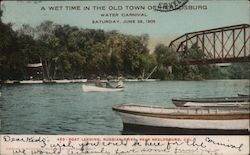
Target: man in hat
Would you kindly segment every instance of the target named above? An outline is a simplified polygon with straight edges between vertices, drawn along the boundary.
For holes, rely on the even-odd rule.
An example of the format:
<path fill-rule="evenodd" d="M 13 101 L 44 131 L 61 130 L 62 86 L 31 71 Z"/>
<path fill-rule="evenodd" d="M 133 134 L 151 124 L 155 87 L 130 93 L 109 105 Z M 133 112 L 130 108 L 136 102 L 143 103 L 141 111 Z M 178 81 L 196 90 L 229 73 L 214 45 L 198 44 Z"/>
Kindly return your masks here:
<path fill-rule="evenodd" d="M 124 87 L 123 84 L 123 78 L 121 74 L 118 78 L 118 82 L 116 88 L 123 88 Z"/>
<path fill-rule="evenodd" d="M 98 76 L 95 82 L 95 86 L 99 87 L 103 87 L 102 83 L 101 82 L 100 77 Z"/>
<path fill-rule="evenodd" d="M 109 76 L 107 77 L 106 88 L 113 88 L 113 87 L 110 82 L 111 77 Z"/>

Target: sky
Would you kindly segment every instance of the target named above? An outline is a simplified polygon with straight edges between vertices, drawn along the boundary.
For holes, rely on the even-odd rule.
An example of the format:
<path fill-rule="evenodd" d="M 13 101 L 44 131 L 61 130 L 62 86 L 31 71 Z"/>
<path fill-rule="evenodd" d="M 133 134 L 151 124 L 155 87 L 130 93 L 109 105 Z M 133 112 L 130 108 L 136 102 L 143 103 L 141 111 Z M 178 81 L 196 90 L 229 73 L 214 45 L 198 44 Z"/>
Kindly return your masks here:
<path fill-rule="evenodd" d="M 148 9 L 151 6 L 158 5 L 160 1 L 148 1 L 144 0 L 145 1 L 69 1 L 43 1 L 37 2 L 25 1 L 21 2 L 15 1 L 6 1 L 2 2 L 3 15 L 2 20 L 6 23 L 14 23 L 14 28 L 18 28 L 23 24 L 29 24 L 34 27 L 46 20 L 50 20 L 58 24 L 67 24 L 84 28 L 88 28 L 108 30 L 117 30 L 122 33 L 137 35 L 145 34 L 149 34 L 150 38 L 150 46 L 153 46 L 158 43 L 168 43 L 175 38 L 186 33 L 195 31 L 233 25 L 240 24 L 249 24 L 250 22 L 249 2 L 246 0 L 206 0 L 202 1 L 194 0 L 190 0 L 186 5 L 197 7 L 198 5 L 208 8 L 204 10 L 179 10 L 168 12 L 161 12 Z M 144 24 L 137 23 L 133 24 L 118 23 L 110 24 L 93 24 L 91 20 L 119 20 L 122 22 L 125 20 L 143 20 L 144 22 L 147 20 L 155 20 L 155 24 L 144 23 Z M 146 14 L 147 17 L 122 17 L 121 15 L 127 13 L 141 13 Z M 144 6 L 146 10 L 127 10 L 125 6 Z M 99 15 L 104 13 L 119 13 L 118 17 L 106 17 L 104 18 Z M 82 10 L 66 10 L 66 6 L 80 6 Z M 47 8 L 53 6 L 62 6 L 63 10 L 52 11 Z M 106 10 L 94 10 L 92 6 L 104 6 Z M 90 7 L 90 10 L 83 10 L 84 5 Z M 113 10 L 110 8 L 115 8 L 117 9 L 120 7 L 124 8 L 121 10 Z M 42 9 L 43 6 L 45 10 Z"/>

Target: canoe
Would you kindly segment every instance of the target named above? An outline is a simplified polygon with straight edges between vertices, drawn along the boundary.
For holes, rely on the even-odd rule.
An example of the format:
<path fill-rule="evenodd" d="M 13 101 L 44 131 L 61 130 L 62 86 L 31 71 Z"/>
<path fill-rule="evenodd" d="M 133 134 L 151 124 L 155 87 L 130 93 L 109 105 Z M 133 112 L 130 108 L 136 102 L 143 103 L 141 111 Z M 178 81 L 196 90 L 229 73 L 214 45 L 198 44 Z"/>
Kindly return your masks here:
<path fill-rule="evenodd" d="M 249 131 L 249 123 L 250 119 L 249 112 L 249 107 L 236 108 L 228 107 L 223 108 L 199 107 L 183 107 L 169 108 L 158 106 L 147 105 L 131 104 L 122 104 L 111 107 L 121 118 L 123 123 L 123 130 L 133 132 L 156 134 L 247 134 Z"/>
<path fill-rule="evenodd" d="M 84 92 L 119 92 L 124 91 L 124 88 L 112 88 L 98 87 L 94 86 L 82 85 L 82 88 Z"/>
<path fill-rule="evenodd" d="M 223 103 L 235 103 L 246 102 L 250 102 L 250 98 L 248 97 L 216 97 L 212 98 L 174 98 L 172 99 L 173 105 L 174 103 L 177 107 L 181 107 L 184 106 L 187 102 L 191 102 L 196 103 L 194 102 L 203 103 L 215 103 L 219 104 L 220 102 Z"/>

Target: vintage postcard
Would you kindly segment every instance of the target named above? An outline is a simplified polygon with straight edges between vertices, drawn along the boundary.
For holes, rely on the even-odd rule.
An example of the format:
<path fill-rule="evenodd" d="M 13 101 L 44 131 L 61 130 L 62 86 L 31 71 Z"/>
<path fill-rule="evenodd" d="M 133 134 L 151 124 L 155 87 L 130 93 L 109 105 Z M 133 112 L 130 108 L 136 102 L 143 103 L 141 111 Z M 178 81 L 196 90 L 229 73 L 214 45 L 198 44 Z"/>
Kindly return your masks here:
<path fill-rule="evenodd" d="M 171 155 L 175 154 L 190 155 L 249 155 L 250 87 L 250 2 L 246 0 L 95 0 L 66 0 L 62 1 L 42 0 L 25 1 L 3 0 L 0 5 L 0 155 L 58 154 L 65 155 L 75 154 L 106 155 Z"/>

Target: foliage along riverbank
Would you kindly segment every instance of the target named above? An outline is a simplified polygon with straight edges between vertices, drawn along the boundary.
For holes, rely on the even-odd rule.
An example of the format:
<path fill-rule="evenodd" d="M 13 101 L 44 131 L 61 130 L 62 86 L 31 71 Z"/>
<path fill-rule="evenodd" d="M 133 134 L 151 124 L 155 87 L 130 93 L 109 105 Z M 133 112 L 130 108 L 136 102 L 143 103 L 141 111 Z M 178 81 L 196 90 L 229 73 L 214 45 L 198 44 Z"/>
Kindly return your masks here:
<path fill-rule="evenodd" d="M 43 63 L 42 71 L 43 75 L 39 74 L 33 78 L 38 79 L 71 79 L 86 78 L 91 79 L 97 76 L 107 77 L 109 75 L 116 76 L 120 74 L 128 78 L 147 77 L 151 71 L 155 68 L 155 73 L 154 71 L 150 78 L 158 78 L 168 80 L 197 80 L 206 79 L 229 78 L 249 78 L 250 67 L 249 63 L 233 64 L 226 68 L 221 68 L 214 65 L 190 65 L 188 66 L 180 65 L 180 61 L 185 58 L 199 59 L 205 56 L 196 44 L 182 54 L 178 54 L 165 45 L 161 44 L 157 45 L 151 54 L 148 48 L 149 36 L 145 34 L 139 36 L 122 34 L 117 31 L 107 31 L 92 29 L 84 29 L 73 26 L 56 24 L 50 21 L 45 21 L 35 28 L 28 25 L 23 25 L 23 27 L 15 31 L 12 29 L 12 25 L 4 23 L 1 21 L 2 12 L 0 12 L 0 80 L 15 79 L 17 80 L 30 79 L 30 74 L 26 64 Z"/>

